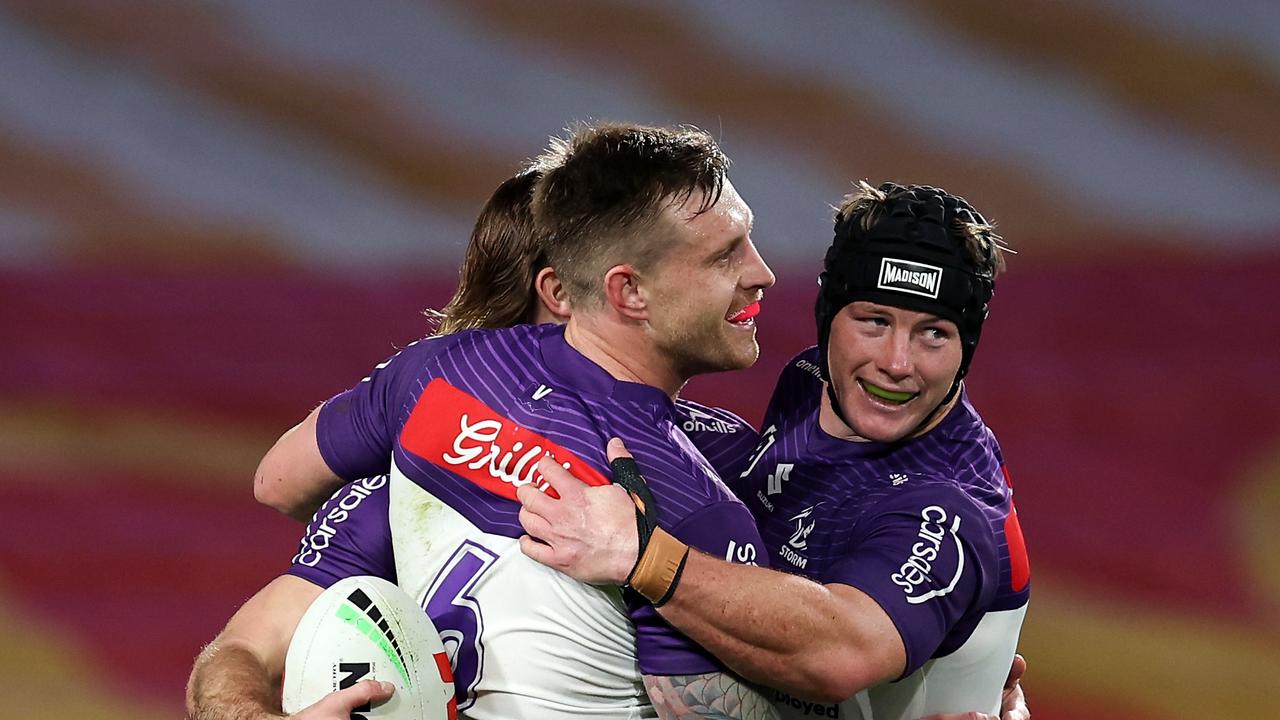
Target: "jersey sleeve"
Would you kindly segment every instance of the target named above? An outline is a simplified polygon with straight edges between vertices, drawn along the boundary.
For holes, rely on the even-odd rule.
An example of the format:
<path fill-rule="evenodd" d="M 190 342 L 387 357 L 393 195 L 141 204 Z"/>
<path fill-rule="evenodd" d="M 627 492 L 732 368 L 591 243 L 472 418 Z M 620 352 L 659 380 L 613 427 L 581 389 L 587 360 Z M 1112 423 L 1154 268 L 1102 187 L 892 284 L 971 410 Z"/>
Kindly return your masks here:
<path fill-rule="evenodd" d="M 389 497 L 389 476 L 383 475 L 348 483 L 330 498 L 319 510 L 308 525 L 287 573 L 300 577 L 324 588 L 346 577 L 372 575 L 393 582 L 397 579 L 388 517 Z"/>
<path fill-rule="evenodd" d="M 335 474 L 347 481 L 389 472 L 394 441 L 398 432 L 399 410 L 421 389 L 424 354 L 430 352 L 431 340 L 415 342 L 379 365 L 365 378 L 351 388 L 336 395 L 323 405 L 317 418 L 316 435 L 322 458 Z"/>
<path fill-rule="evenodd" d="M 767 564 L 766 554 L 762 552 L 763 544 L 754 522 L 746 508 L 738 502 L 722 501 L 707 506 L 686 517 L 667 531 L 692 547 L 716 557 L 741 564 Z M 722 663 L 664 620 L 649 603 L 634 593 L 628 593 L 631 618 L 636 628 L 638 663 L 642 674 L 666 676 L 726 671 Z"/>
<path fill-rule="evenodd" d="M 994 540 L 989 522 L 961 490 L 949 484 L 923 484 L 905 492 L 889 494 L 857 522 L 844 558 L 830 568 L 823 581 L 854 586 L 874 599 L 892 620 L 906 648 L 907 662 L 904 676 L 920 668 L 937 651 L 949 632 L 994 594 L 999 575 Z"/>

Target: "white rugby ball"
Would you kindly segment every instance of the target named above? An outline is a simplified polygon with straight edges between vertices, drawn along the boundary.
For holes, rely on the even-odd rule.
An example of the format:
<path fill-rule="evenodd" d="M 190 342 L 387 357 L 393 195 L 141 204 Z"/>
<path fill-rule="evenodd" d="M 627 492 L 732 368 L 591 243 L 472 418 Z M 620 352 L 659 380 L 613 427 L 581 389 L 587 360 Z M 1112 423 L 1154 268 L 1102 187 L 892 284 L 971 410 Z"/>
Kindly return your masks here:
<path fill-rule="evenodd" d="M 282 703 L 284 711 L 292 713 L 312 705 L 330 693 L 369 679 L 392 682 L 397 690 L 389 701 L 370 708 L 358 708 L 351 717 L 372 720 L 450 720 L 456 717 L 456 705 L 449 661 L 438 633 L 423 609 L 396 585 L 377 577 L 361 576 L 342 579 L 321 593 L 304 614 L 294 633 L 286 656 Z"/>

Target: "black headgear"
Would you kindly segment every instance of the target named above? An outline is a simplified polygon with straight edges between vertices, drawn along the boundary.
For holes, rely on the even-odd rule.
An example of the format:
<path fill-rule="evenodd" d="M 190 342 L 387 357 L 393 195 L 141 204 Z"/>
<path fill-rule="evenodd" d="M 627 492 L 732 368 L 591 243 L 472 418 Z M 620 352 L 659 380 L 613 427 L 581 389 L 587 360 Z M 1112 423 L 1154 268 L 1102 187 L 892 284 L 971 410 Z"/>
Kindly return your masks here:
<path fill-rule="evenodd" d="M 835 316 L 848 304 L 860 300 L 932 314 L 956 323 L 962 343 L 962 362 L 943 405 L 951 399 L 970 366 L 994 290 L 995 243 L 982 249 L 988 254 L 985 265 L 974 262 L 966 248 L 966 236 L 956 223 L 988 224 L 967 201 L 935 187 L 884 183 L 878 189 L 889 195 L 871 228 L 863 229 L 862 215 L 851 213 L 837 220 L 833 242 L 826 254 L 815 309 L 821 375 L 831 393 L 833 410 L 845 420 L 831 388 L 827 355 L 831 325 Z"/>

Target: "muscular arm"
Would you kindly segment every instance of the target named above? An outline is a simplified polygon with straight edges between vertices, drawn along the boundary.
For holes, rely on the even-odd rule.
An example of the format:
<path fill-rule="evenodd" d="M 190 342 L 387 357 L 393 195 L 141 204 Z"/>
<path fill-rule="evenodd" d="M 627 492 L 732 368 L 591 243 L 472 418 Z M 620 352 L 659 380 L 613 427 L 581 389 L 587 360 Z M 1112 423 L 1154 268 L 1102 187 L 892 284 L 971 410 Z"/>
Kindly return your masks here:
<path fill-rule="evenodd" d="M 800 577 L 758 567 L 732 564 L 701 553 L 691 553 L 681 582 L 671 600 L 659 610 L 663 617 L 744 677 L 814 699 L 832 702 L 842 701 L 865 688 L 900 676 L 906 665 L 906 650 L 895 626 L 877 603 L 860 591 L 845 585 L 821 585 Z"/>
<path fill-rule="evenodd" d="M 658 610 L 664 618 L 745 678 L 818 700 L 837 703 L 868 687 L 898 677 L 906 667 L 906 650 L 896 627 L 877 603 L 860 591 L 842 584 L 821 585 L 803 578 L 757 567 L 732 564 L 699 552 L 691 552 L 674 596 Z M 619 485 L 588 489 L 551 462 L 540 462 L 538 471 L 559 491 L 560 501 L 522 487 L 517 494 L 524 507 L 519 519 L 526 530 L 543 542 L 521 538 L 522 550 L 532 558 L 589 583 L 620 583 L 628 577 L 637 554 L 636 536 L 615 530 L 635 525 L 635 508 Z"/>
<path fill-rule="evenodd" d="M 187 709 L 189 720 L 221 720 L 233 718 L 248 720 L 285 717 L 280 708 L 279 676 L 271 679 L 257 656 L 247 649 L 231 643 L 221 645 L 215 641 L 205 648 L 197 660 L 197 667 L 216 669 L 195 672 L 190 680 L 187 692 Z"/>
<path fill-rule="evenodd" d="M 383 701 L 390 697 L 393 687 L 368 680 L 334 693 L 292 716 L 286 716 L 280 708 L 281 684 L 287 651 L 295 628 L 305 611 L 321 592 L 319 587 L 298 577 L 285 575 L 275 579 L 242 606 L 219 635 L 198 656 L 188 683 L 186 701 L 189 720 L 259 720 L 290 717 L 300 720 L 336 720 L 349 718 L 351 710 L 372 701 Z"/>
<path fill-rule="evenodd" d="M 283 434 L 266 454 L 260 463 L 255 474 L 254 487 L 255 498 L 261 503 L 302 522 L 306 522 L 327 498 L 344 483 L 326 464 L 320 452 L 316 434 L 317 419 L 321 410 L 318 406 L 300 423 Z"/>
<path fill-rule="evenodd" d="M 740 718 L 744 720 L 772 720 L 781 716 L 766 696 L 767 690 L 756 688 L 730 673 L 708 673 L 688 676 L 644 676 L 645 686 L 661 720 L 680 718 Z M 1019 681 L 1027 666 L 1020 655 L 1015 658 L 1004 688 L 999 717 L 976 712 L 933 715 L 923 720 L 1030 720 L 1031 716 Z"/>
<path fill-rule="evenodd" d="M 661 720 L 672 720 L 684 718 L 709 718 L 731 720 L 774 720 L 780 717 L 776 708 L 765 696 L 764 691 L 758 690 L 729 673 L 707 673 L 687 676 L 644 676 L 645 687 Z M 1031 720 L 1018 681 L 1025 666 L 1019 659 L 1011 672 L 1005 691 L 1000 717 L 974 712 L 930 716 L 927 720 Z"/>
<path fill-rule="evenodd" d="M 316 585 L 296 577 L 286 575 L 275 579 L 244 604 L 234 615 L 220 634 L 201 652 L 194 665 L 187 689 L 187 709 L 192 720 L 219 720 L 223 718 L 259 718 L 280 717 L 280 685 L 288 646 L 294 630 L 303 613 L 322 590 Z"/>
<path fill-rule="evenodd" d="M 775 708 L 761 692 L 728 673 L 717 672 L 685 676 L 644 676 L 645 686 L 661 720 L 672 720 L 690 718 L 704 718 L 730 720 L 776 720 L 779 716 Z"/>

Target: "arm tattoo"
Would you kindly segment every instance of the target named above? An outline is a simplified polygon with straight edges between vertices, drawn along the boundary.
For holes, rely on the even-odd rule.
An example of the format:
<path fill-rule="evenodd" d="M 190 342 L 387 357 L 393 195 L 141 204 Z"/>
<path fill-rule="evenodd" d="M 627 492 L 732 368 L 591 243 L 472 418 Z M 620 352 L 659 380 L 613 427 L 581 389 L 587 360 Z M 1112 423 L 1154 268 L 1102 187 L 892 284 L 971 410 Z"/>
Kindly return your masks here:
<path fill-rule="evenodd" d="M 762 690 L 727 672 L 714 672 L 696 675 L 678 676 L 660 676 L 648 675 L 644 677 L 645 686 L 661 720 L 672 720 L 692 718 L 705 718 L 715 720 L 777 720 L 779 715 Z"/>

